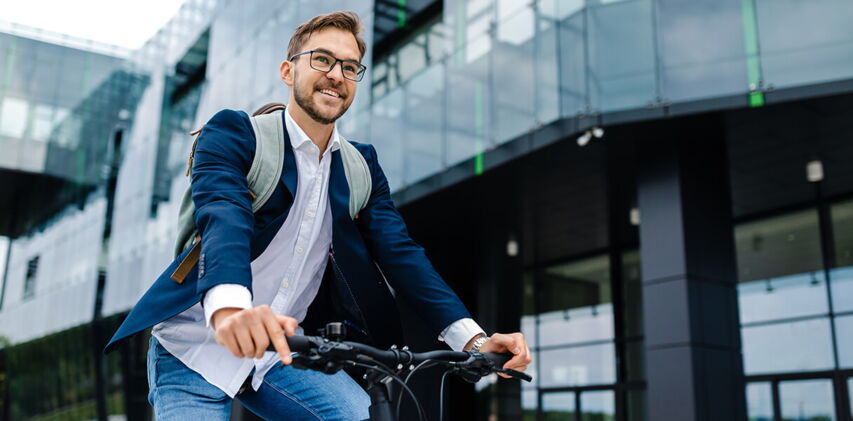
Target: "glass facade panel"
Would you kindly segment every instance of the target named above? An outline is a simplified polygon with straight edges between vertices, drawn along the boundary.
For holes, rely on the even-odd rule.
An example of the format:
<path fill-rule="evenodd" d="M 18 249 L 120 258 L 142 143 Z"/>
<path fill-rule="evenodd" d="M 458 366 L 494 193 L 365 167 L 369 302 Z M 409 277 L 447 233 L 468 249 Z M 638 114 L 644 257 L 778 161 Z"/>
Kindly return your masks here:
<path fill-rule="evenodd" d="M 613 421 L 615 418 L 615 412 L 614 391 L 586 391 L 580 394 L 581 404 L 581 421 Z"/>
<path fill-rule="evenodd" d="M 760 382 L 758 383 L 748 383 L 746 386 L 746 397 L 748 421 L 774 421 L 771 384 L 766 382 Z"/>
<path fill-rule="evenodd" d="M 832 206 L 830 212 L 833 231 L 834 249 L 835 254 L 834 258 L 835 268 L 830 270 L 831 285 L 833 300 L 833 308 L 835 312 L 853 311 L 853 200 Z"/>
<path fill-rule="evenodd" d="M 834 406 L 833 391 L 831 380 L 815 380 L 788 381 L 779 383 L 780 400 L 782 412 L 781 417 L 786 420 L 807 421 L 836 421 Z"/>
<path fill-rule="evenodd" d="M 576 410 L 575 403 L 575 394 L 572 392 L 559 392 L 555 393 L 547 393 L 542 395 L 542 405 L 543 419 L 547 421 L 575 421 L 575 414 Z"/>
<path fill-rule="evenodd" d="M 656 82 L 654 41 L 652 21 L 652 0 L 629 0 L 617 2 L 593 2 L 588 6 L 589 38 L 589 75 L 590 102 L 593 109 L 605 112 L 643 107 L 656 101 Z"/>
<path fill-rule="evenodd" d="M 0 106 L 0 134 L 16 138 L 23 138 L 27 127 L 29 106 L 26 100 L 16 98 L 6 97 L 2 99 L 2 106 Z"/>
<path fill-rule="evenodd" d="M 447 67 L 447 96 L 445 112 L 445 119 L 447 127 L 446 138 L 446 163 L 451 165 L 470 158 L 488 148 L 489 144 L 489 129 L 492 124 L 489 111 L 492 98 L 488 83 L 491 71 L 489 50 L 493 47 L 488 33 L 471 40 L 463 47 L 452 54 Z"/>
<path fill-rule="evenodd" d="M 744 370 L 746 374 L 826 370 L 834 368 L 832 344 L 828 318 L 821 318 L 795 322 L 743 327 L 742 332 Z"/>
<path fill-rule="evenodd" d="M 615 363 L 615 349 L 612 343 L 598 345 L 576 346 L 566 348 L 543 350 L 539 351 L 537 356 L 540 360 L 540 387 L 553 387 L 610 384 L 616 382 Z"/>
<path fill-rule="evenodd" d="M 392 191 L 403 183 L 404 177 L 404 139 L 400 137 L 405 134 L 405 124 L 402 117 L 404 99 L 403 90 L 395 90 L 372 105 L 372 120 L 370 138 L 377 150 L 379 159 Z"/>
<path fill-rule="evenodd" d="M 657 0 L 656 4 L 658 52 L 661 64 L 660 75 L 662 95 L 666 101 L 679 102 L 746 92 L 748 87 L 741 10 L 741 1 L 722 2 L 715 0 Z"/>
<path fill-rule="evenodd" d="M 407 124 L 406 137 L 406 156 L 405 179 L 407 183 L 413 183 L 442 169 L 443 165 L 444 137 L 444 113 L 443 109 L 445 98 L 445 83 L 443 63 L 437 63 L 424 70 L 409 81 L 406 86 L 406 107 L 405 112 Z"/>
<path fill-rule="evenodd" d="M 853 368 L 853 315 L 846 315 L 848 316 L 836 317 L 835 322 L 836 338 L 838 357 L 840 368 Z"/>
<path fill-rule="evenodd" d="M 587 60 L 585 52 L 585 39 L 584 35 L 586 30 L 585 17 L 586 9 L 582 8 L 582 2 L 555 2 L 552 9 L 544 8 L 554 14 L 557 24 L 558 41 L 560 54 L 558 63 L 560 103 L 561 117 L 574 117 L 580 114 L 589 112 L 589 90 L 586 73 L 587 65 Z"/>
<path fill-rule="evenodd" d="M 809 210 L 801 212 L 739 225 L 735 230 L 735 235 L 739 281 L 740 321 L 745 324 L 755 322 L 828 313 L 828 307 L 817 211 Z"/>
<path fill-rule="evenodd" d="M 496 24 L 496 40 L 492 51 L 493 69 L 490 90 L 493 94 L 494 120 L 494 136 L 499 143 L 516 137 L 534 125 L 537 105 L 535 95 L 537 58 L 535 48 L 535 37 L 536 19 L 532 10 L 528 5 L 517 10 L 510 16 Z"/>
<path fill-rule="evenodd" d="M 820 0 L 805 2 L 794 0 L 776 0 L 772 1 L 755 1 L 756 7 L 761 54 L 761 65 L 766 85 L 778 88 L 850 78 L 853 70 L 853 33 L 850 29 L 850 22 L 853 22 L 853 3 L 846 0 Z M 802 27 L 807 22 L 810 29 L 806 31 L 790 31 L 794 27 Z"/>

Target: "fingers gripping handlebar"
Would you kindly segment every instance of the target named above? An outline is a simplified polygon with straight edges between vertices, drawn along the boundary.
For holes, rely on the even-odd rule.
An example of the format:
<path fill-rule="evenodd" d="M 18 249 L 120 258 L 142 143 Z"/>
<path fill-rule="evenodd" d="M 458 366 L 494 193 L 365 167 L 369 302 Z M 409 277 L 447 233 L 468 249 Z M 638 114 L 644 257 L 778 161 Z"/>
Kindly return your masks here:
<path fill-rule="evenodd" d="M 383 350 L 356 342 L 334 341 L 316 336 L 295 336 L 286 338 L 290 349 L 298 354 L 294 356 L 293 365 L 297 368 L 310 369 L 330 374 L 338 371 L 350 362 L 366 364 L 377 364 L 389 367 L 395 367 L 399 370 L 429 361 L 431 365 L 443 365 L 469 382 L 474 382 L 491 373 L 502 373 L 528 382 L 533 379 L 525 373 L 510 369 L 504 369 L 503 365 L 512 358 L 512 354 L 445 351 L 434 351 L 415 353 L 406 348 Z M 271 345 L 270 350 L 274 350 Z"/>

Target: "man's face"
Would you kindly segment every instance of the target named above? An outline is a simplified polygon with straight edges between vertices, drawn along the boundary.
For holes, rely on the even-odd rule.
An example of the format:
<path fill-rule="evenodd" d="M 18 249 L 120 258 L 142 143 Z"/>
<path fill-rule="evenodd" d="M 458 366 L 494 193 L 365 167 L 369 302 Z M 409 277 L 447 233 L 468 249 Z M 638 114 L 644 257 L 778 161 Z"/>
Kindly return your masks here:
<path fill-rule="evenodd" d="M 297 57 L 292 61 L 290 66 L 282 65 L 282 78 L 290 87 L 296 103 L 307 115 L 317 122 L 323 124 L 331 124 L 344 114 L 352 102 L 356 92 L 357 82 L 344 78 L 339 62 L 328 72 L 317 71 L 310 66 L 310 54 Z M 312 33 L 297 53 L 312 50 L 322 50 L 341 60 L 353 60 L 360 61 L 360 54 L 355 37 L 349 32 L 334 28 L 327 28 Z"/>

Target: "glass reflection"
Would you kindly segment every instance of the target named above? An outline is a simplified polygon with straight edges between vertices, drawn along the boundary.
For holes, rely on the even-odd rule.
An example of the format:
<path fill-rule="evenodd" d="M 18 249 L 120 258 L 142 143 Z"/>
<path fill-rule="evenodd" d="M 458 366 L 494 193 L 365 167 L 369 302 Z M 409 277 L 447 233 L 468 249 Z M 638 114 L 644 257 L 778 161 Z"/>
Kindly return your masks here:
<path fill-rule="evenodd" d="M 835 416 L 833 394 L 831 380 L 808 380 L 783 382 L 779 384 L 779 389 L 782 413 L 782 419 L 793 421 L 835 421 Z"/>
<path fill-rule="evenodd" d="M 812 315 L 828 314 L 828 308 L 826 284 L 823 270 L 805 273 L 740 283 L 738 289 L 741 323 L 746 323 Z"/>
<path fill-rule="evenodd" d="M 572 392 L 559 392 L 557 393 L 547 393 L 542 395 L 542 405 L 543 419 L 547 421 L 575 421 L 575 394 Z"/>
<path fill-rule="evenodd" d="M 615 349 L 612 343 L 598 345 L 576 346 L 559 349 L 540 350 L 537 356 L 540 360 L 540 377 L 539 381 L 542 387 L 578 386 L 608 384 L 616 382 L 615 367 Z"/>
<path fill-rule="evenodd" d="M 610 421 L 614 420 L 615 412 L 614 391 L 595 391 L 593 392 L 585 392 L 581 393 L 581 421 Z"/>
<path fill-rule="evenodd" d="M 746 394 L 748 417 L 748 421 L 774 421 L 773 413 L 772 394 L 770 383 L 764 382 L 759 383 L 749 383 L 746 387 Z"/>
<path fill-rule="evenodd" d="M 833 308 L 835 312 L 853 311 L 853 200 L 832 206 L 830 211 L 835 253 L 835 268 L 830 270 L 831 287 L 833 299 Z"/>
<path fill-rule="evenodd" d="M 838 356 L 839 368 L 848 368 L 853 367 L 853 315 L 835 318 L 836 339 Z"/>
<path fill-rule="evenodd" d="M 778 372 L 789 372 L 832 369 L 834 365 L 828 317 L 795 322 L 743 327 L 742 332 L 744 370 L 746 374 L 754 374 Z"/>

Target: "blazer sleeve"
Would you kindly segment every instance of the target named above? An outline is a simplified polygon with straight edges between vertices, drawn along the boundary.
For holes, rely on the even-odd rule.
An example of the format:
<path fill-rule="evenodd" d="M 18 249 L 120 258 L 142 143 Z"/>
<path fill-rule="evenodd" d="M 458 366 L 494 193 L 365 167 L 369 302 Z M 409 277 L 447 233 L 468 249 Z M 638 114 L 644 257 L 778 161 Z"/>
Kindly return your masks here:
<path fill-rule="evenodd" d="M 243 112 L 224 110 L 214 115 L 205 125 L 197 143 L 192 171 L 191 184 L 192 198 L 196 208 L 195 220 L 198 231 L 201 236 L 201 248 L 197 293 L 202 294 L 216 285 L 227 283 L 243 285 L 251 291 L 250 242 L 253 231 L 254 217 L 251 207 L 252 201 L 246 177 L 254 157 L 255 147 L 254 133 L 248 116 Z"/>
<path fill-rule="evenodd" d="M 366 157 L 370 167 L 372 180 L 372 191 L 366 207 L 358 214 L 362 233 L 371 254 L 396 292 L 400 296 L 420 314 L 436 333 L 441 332 L 448 326 L 459 319 L 471 317 L 468 311 L 453 290 L 449 287 L 432 266 L 423 249 L 409 235 L 405 223 L 392 201 L 387 180 L 378 162 L 375 148 L 371 145 L 367 145 Z"/>

